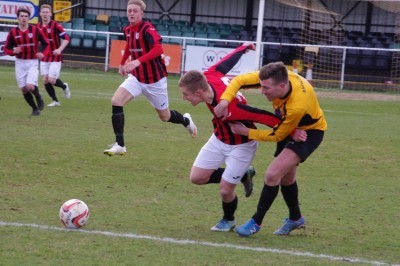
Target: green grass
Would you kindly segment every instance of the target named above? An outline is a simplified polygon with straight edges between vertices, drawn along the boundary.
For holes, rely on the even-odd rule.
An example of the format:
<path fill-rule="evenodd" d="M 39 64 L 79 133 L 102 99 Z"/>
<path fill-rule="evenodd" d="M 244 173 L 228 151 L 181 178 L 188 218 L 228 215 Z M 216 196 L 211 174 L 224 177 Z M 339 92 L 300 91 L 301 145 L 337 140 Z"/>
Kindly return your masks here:
<path fill-rule="evenodd" d="M 199 138 L 193 141 L 182 126 L 161 122 L 148 102 L 142 97 L 125 106 L 127 155 L 123 157 L 107 157 L 101 153 L 114 139 L 110 118 L 111 110 L 110 98 L 123 79 L 118 74 L 82 69 L 64 69 L 61 79 L 70 84 L 72 95 L 70 100 L 63 99 L 61 89 L 55 88 L 62 104 L 61 108 L 46 108 L 39 117 L 29 117 L 30 109 L 17 89 L 13 67 L 2 66 L 0 70 L 1 85 L 0 90 L 0 222 L 50 226 L 46 229 L 27 226 L 0 226 L 0 265 L 302 265 L 341 265 L 349 262 L 311 256 L 306 254 L 323 254 L 339 258 L 360 258 L 359 264 L 378 262 L 400 263 L 400 232 L 398 222 L 400 218 L 400 197 L 399 172 L 400 158 L 400 102 L 361 101 L 321 98 L 320 103 L 326 114 L 329 128 L 322 146 L 298 169 L 301 209 L 308 222 L 306 230 L 297 231 L 288 237 L 273 236 L 272 232 L 279 227 L 287 212 L 283 199 L 279 196 L 264 221 L 264 227 L 259 233 L 249 238 L 242 238 L 233 233 L 213 233 L 208 229 L 221 218 L 221 205 L 217 185 L 197 186 L 188 182 L 188 174 L 197 153 L 212 133 L 211 114 L 204 105 L 195 108 L 183 101 L 177 88 L 177 77 L 169 77 L 170 108 L 183 112 L 190 112 L 199 129 Z M 254 213 L 263 181 L 263 172 L 271 160 L 275 145 L 271 143 L 261 143 L 254 162 L 258 173 L 255 180 L 255 195 L 245 199 L 242 187 L 238 187 L 239 205 L 236 215 L 237 224 L 241 224 Z M 63 202 L 72 198 L 82 199 L 89 205 L 92 215 L 84 228 L 89 233 L 59 230 L 58 210 Z M 270 110 L 270 105 L 256 91 L 245 92 L 250 104 Z M 174 243 L 164 238 L 194 241 L 190 244 Z M 118 233 L 123 235 L 106 236 L 95 231 Z M 41 86 L 46 103 L 51 101 Z M 293 252 L 288 254 L 271 252 L 274 250 Z M 252 248 L 248 250 L 233 248 L 238 246 Z M 150 236 L 155 238 L 144 239 L 139 236 Z"/>

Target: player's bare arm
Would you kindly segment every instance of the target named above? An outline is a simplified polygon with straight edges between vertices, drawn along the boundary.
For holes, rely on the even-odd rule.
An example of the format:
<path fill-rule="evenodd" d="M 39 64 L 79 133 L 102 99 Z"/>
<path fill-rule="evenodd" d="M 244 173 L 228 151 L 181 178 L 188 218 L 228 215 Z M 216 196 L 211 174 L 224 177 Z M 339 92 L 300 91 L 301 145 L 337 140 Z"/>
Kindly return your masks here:
<path fill-rule="evenodd" d="M 233 133 L 238 134 L 245 136 L 248 136 L 249 134 L 249 128 L 248 128 L 243 124 L 239 122 L 234 122 L 236 123 L 229 123 L 232 131 Z M 301 129 L 295 129 L 292 134 L 290 134 L 294 141 L 297 142 L 305 142 L 307 139 L 307 132 Z"/>
<path fill-rule="evenodd" d="M 59 49 L 55 49 L 53 52 L 53 55 L 58 55 L 62 54 L 63 51 L 67 45 L 68 45 L 69 41 L 64 39 L 64 40 L 61 41 L 61 43 L 60 47 L 57 48 Z"/>
<path fill-rule="evenodd" d="M 236 134 L 242 135 L 244 136 L 248 136 L 249 132 L 249 128 L 248 128 L 243 124 L 239 122 L 232 123 L 230 122 L 229 124 L 233 133 Z"/>

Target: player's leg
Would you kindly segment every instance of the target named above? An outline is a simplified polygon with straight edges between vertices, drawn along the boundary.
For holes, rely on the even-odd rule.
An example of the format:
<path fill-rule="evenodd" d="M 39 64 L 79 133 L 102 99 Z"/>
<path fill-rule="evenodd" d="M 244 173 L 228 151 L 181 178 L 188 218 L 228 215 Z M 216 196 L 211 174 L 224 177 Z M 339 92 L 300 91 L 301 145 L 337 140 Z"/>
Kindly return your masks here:
<path fill-rule="evenodd" d="M 272 205 L 278 194 L 279 190 L 279 186 L 281 179 L 291 171 L 300 162 L 300 158 L 292 151 L 285 149 L 271 162 L 268 168 L 265 175 L 264 185 L 258 203 L 256 212 L 251 219 L 244 224 L 236 228 L 236 232 L 240 235 L 246 237 L 256 233 L 261 229 L 261 225 L 264 218 L 266 214 Z"/>
<path fill-rule="evenodd" d="M 209 139 L 203 146 L 199 152 L 193 164 L 190 174 L 190 181 L 195 184 L 199 185 L 220 183 L 224 169 L 219 167 L 225 160 L 225 156 L 222 152 L 221 147 L 221 142 L 213 135 Z"/>
<path fill-rule="evenodd" d="M 317 130 L 309 130 L 307 133 L 307 140 L 304 142 L 288 142 L 282 152 L 285 157 L 287 156 L 292 157 L 294 163 L 299 162 L 290 168 L 291 170 L 286 173 L 280 181 L 281 191 L 289 211 L 289 217 L 285 219 L 283 225 L 273 233 L 277 235 L 288 235 L 292 230 L 304 227 L 305 220 L 300 211 L 298 196 L 298 189 L 296 179 L 297 166 L 300 162 L 304 162 L 318 147 L 323 140 L 324 132 Z"/>
<path fill-rule="evenodd" d="M 27 83 L 25 87 L 26 88 L 33 94 L 36 100 L 39 110 L 43 110 L 44 108 L 44 103 L 38 87 L 39 71 L 39 65 L 38 60 L 27 60 L 28 62 L 29 67 L 27 75 L 26 83 Z"/>
<path fill-rule="evenodd" d="M 61 70 L 61 62 L 51 62 L 49 76 L 52 80 L 51 84 L 52 83 L 55 86 L 60 87 L 64 92 L 65 98 L 69 99 L 70 97 L 71 99 L 71 93 L 70 88 L 68 83 L 65 83 L 59 79 L 60 74 Z"/>
<path fill-rule="evenodd" d="M 40 73 L 42 76 L 43 83 L 46 90 L 49 96 L 51 97 L 52 101 L 48 106 L 51 107 L 60 106 L 60 102 L 59 102 L 54 89 L 51 78 L 49 78 L 49 73 L 50 63 L 48 62 L 40 62 Z"/>
<path fill-rule="evenodd" d="M 234 219 L 232 218 L 237 206 L 237 200 L 234 191 L 235 184 L 231 184 L 221 178 L 225 169 L 220 167 L 221 164 L 225 162 L 226 157 L 223 151 L 223 143 L 218 140 L 213 134 L 202 148 L 196 158 L 190 173 L 190 181 L 195 184 L 200 185 L 220 183 L 220 191 L 222 199 L 222 206 L 224 213 L 224 217 L 218 221 L 216 225 L 210 228 L 213 231 L 230 231 L 234 226 Z"/>
<path fill-rule="evenodd" d="M 222 202 L 223 216 L 221 220 L 210 230 L 214 231 L 223 231 L 225 232 L 233 230 L 235 226 L 235 219 L 234 215 L 238 204 L 238 199 L 235 190 L 236 185 L 240 183 L 242 178 L 245 176 L 254 157 L 258 144 L 255 140 L 250 142 L 238 145 L 230 145 L 220 142 L 221 151 L 226 157 L 225 161 L 226 167 L 223 173 L 220 185 L 220 193 Z"/>
<path fill-rule="evenodd" d="M 283 225 L 273 233 L 276 235 L 288 235 L 292 231 L 296 229 L 303 228 L 305 223 L 305 220 L 301 213 L 299 204 L 298 195 L 298 188 L 296 180 L 297 165 L 282 178 L 281 183 L 281 192 L 287 206 L 289 210 L 289 217 L 284 219 Z"/>
<path fill-rule="evenodd" d="M 29 65 L 26 60 L 18 59 L 16 59 L 15 66 L 15 74 L 17 83 L 22 93 L 25 100 L 32 109 L 32 115 L 40 115 L 40 112 L 34 100 L 33 96 L 28 88 L 26 88 L 27 82 L 27 78 L 29 67 Z"/>
<path fill-rule="evenodd" d="M 238 199 L 235 190 L 236 185 L 229 182 L 224 179 L 221 179 L 220 188 L 220 192 L 222 203 L 223 216 L 212 228 L 211 226 L 211 231 L 224 232 L 228 232 L 234 229 L 235 225 L 235 219 L 234 215 L 237 208 L 238 203 Z"/>
<path fill-rule="evenodd" d="M 111 156 L 116 155 L 114 154 L 122 155 L 126 154 L 126 149 L 124 141 L 124 126 L 125 120 L 123 107 L 130 101 L 137 97 L 142 93 L 141 89 L 140 84 L 134 76 L 130 75 L 128 77 L 120 86 L 115 92 L 113 96 L 111 101 L 112 105 L 112 114 L 111 119 L 116 141 L 110 149 L 104 150 L 104 154 Z"/>
<path fill-rule="evenodd" d="M 281 192 L 287 206 L 289 210 L 289 217 L 284 219 L 284 223 L 279 229 L 274 232 L 275 235 L 288 235 L 292 231 L 299 228 L 304 228 L 305 220 L 301 213 L 300 208 L 298 197 L 298 188 L 296 178 L 297 167 L 294 167 L 281 181 Z"/>
<path fill-rule="evenodd" d="M 143 93 L 155 109 L 161 121 L 166 122 L 183 125 L 188 131 L 192 137 L 192 138 L 196 138 L 197 134 L 197 128 L 192 119 L 190 114 L 186 113 L 182 115 L 178 110 L 169 110 L 169 103 L 167 85 L 167 78 L 164 78 L 153 84 L 142 84 L 143 88 Z"/>

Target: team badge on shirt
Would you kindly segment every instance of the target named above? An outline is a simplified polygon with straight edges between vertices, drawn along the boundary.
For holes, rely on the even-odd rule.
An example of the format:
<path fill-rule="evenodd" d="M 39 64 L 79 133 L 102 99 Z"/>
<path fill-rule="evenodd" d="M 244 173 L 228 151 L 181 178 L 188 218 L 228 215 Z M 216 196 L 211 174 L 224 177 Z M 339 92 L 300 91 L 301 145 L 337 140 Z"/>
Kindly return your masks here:
<path fill-rule="evenodd" d="M 49 27 L 47 30 L 48 33 L 51 33 L 51 29 Z"/>
<path fill-rule="evenodd" d="M 139 33 L 136 33 L 135 36 L 136 39 L 139 39 Z"/>
<path fill-rule="evenodd" d="M 33 33 L 28 33 L 28 37 L 31 38 L 33 37 Z"/>

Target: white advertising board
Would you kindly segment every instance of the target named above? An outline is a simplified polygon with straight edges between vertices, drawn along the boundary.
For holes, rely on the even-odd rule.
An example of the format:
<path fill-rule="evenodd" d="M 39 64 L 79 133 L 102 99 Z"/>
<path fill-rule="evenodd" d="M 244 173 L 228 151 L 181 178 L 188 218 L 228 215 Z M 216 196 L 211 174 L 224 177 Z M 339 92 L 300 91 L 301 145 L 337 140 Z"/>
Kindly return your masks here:
<path fill-rule="evenodd" d="M 15 56 L 10 56 L 6 55 L 4 51 L 6 38 L 7 38 L 8 32 L 0 32 L 0 60 L 10 60 L 15 61 Z"/>
<path fill-rule="evenodd" d="M 214 47 L 194 46 L 188 45 L 186 48 L 186 54 L 184 68 L 184 72 L 191 70 L 197 70 L 202 72 L 204 71 L 216 63 L 226 55 L 235 49 Z M 227 75 L 230 76 L 235 76 L 249 72 L 255 71 L 256 53 L 253 51 L 249 51 L 244 54 L 238 62 Z"/>

